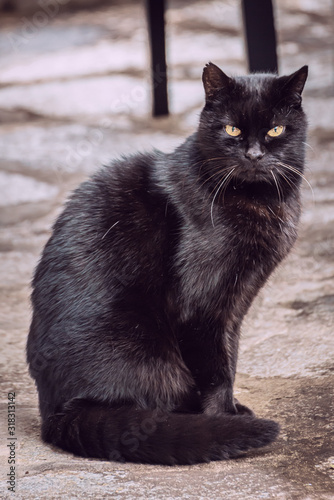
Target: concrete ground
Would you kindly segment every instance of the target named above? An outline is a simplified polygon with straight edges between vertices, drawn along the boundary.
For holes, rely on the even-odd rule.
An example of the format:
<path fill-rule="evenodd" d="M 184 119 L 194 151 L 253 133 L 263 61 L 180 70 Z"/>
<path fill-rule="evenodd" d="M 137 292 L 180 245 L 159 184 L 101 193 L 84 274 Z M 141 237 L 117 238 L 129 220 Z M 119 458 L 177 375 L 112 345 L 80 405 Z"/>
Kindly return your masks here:
<path fill-rule="evenodd" d="M 310 124 L 307 177 L 314 191 L 305 183 L 303 191 L 303 214 L 299 240 L 290 256 L 271 279 L 252 308 L 244 324 L 236 386 L 236 396 L 261 416 L 278 420 L 283 428 L 278 441 L 269 447 L 233 461 L 183 467 L 167 467 L 113 463 L 78 458 L 47 446 L 40 441 L 36 390 L 25 365 L 25 343 L 30 320 L 29 287 L 32 272 L 50 232 L 50 227 L 70 189 L 110 158 L 120 154 L 154 147 L 170 151 L 195 128 L 203 101 L 201 74 L 203 65 L 211 59 L 229 73 L 242 74 L 246 72 L 238 1 L 171 1 L 167 17 L 171 117 L 154 121 L 149 115 L 150 99 L 146 34 L 144 12 L 140 3 L 115 1 L 108 7 L 73 12 L 55 7 L 69 3 L 63 0 L 46 3 L 55 6 L 47 11 L 40 6 L 35 14 L 0 14 L 0 181 L 1 191 L 0 278 L 1 330 L 0 378 L 1 394 L 0 437 L 0 498 L 39 499 L 111 498 L 120 499 L 334 499 L 333 396 L 334 366 L 334 107 L 333 6 L 331 0 L 280 0 L 276 2 L 276 17 L 279 39 L 280 71 L 284 73 L 309 63 L 310 73 L 304 100 Z M 8 393 L 15 392 L 16 420 L 14 436 L 9 436 L 7 426 Z M 15 455 L 15 494 L 8 490 L 10 444 Z"/>

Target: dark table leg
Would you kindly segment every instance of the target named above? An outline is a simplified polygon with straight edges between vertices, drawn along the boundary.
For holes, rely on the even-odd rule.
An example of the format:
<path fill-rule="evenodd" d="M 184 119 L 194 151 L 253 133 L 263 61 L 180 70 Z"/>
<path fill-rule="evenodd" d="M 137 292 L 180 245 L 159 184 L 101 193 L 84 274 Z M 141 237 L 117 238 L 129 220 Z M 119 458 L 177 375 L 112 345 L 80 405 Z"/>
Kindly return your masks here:
<path fill-rule="evenodd" d="M 277 73 L 278 69 L 276 46 L 276 36 L 274 22 L 273 9 L 272 0 L 242 0 L 243 17 L 248 57 L 249 72 L 270 72 Z"/>
<path fill-rule="evenodd" d="M 153 96 L 153 116 L 168 115 L 167 75 L 167 72 L 165 50 L 165 24 L 164 20 L 165 0 L 145 0 L 148 24 L 148 29 L 150 42 L 151 60 L 151 73 Z"/>

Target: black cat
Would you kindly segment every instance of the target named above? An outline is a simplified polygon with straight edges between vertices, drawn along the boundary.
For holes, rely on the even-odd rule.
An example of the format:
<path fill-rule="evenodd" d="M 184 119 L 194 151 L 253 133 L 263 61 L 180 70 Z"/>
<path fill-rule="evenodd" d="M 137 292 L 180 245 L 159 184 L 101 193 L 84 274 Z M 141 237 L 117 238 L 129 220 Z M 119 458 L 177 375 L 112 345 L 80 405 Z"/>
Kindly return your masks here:
<path fill-rule="evenodd" d="M 203 77 L 206 99 L 198 130 L 171 154 L 160 153 L 140 154 L 114 162 L 100 171 L 76 190 L 56 222 L 35 274 L 32 293 L 33 317 L 27 345 L 28 363 L 38 388 L 44 440 L 81 456 L 164 464 L 185 464 L 236 457 L 242 451 L 263 446 L 274 440 L 280 427 L 273 421 L 260 419 L 233 398 L 240 325 L 254 298 L 278 263 L 287 255 L 295 240 L 300 211 L 300 183 L 303 171 L 306 119 L 301 106 L 301 95 L 307 76 L 307 66 L 289 76 L 279 77 L 267 74 L 230 78 L 211 62 L 204 68 Z"/>

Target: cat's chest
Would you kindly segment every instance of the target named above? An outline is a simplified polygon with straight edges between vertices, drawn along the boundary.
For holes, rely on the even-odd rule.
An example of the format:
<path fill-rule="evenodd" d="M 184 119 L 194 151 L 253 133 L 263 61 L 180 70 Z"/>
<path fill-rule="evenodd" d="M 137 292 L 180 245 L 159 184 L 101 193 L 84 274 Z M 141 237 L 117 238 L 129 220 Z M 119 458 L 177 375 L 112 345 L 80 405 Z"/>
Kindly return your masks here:
<path fill-rule="evenodd" d="M 299 214 L 291 215 L 282 210 L 278 213 L 267 207 L 257 205 L 253 207 L 233 207 L 233 210 L 226 206 L 224 213 L 215 219 L 208 221 L 204 224 L 190 224 L 184 227 L 177 254 L 176 266 L 181 282 L 191 284 L 195 288 L 200 282 L 207 292 L 218 287 L 223 283 L 227 284 L 236 279 L 236 275 L 240 279 L 242 274 L 246 276 L 251 269 L 254 274 L 270 274 L 273 269 L 288 253 L 297 236 L 296 227 Z"/>
<path fill-rule="evenodd" d="M 293 200 L 279 204 L 274 204 L 264 203 L 257 200 L 240 197 L 238 200 L 233 199 L 223 207 L 219 215 L 218 220 L 221 225 L 223 238 L 229 237 L 236 243 L 251 250 L 253 249 L 262 252 L 270 251 L 274 249 L 285 254 L 286 247 L 290 248 L 296 238 L 297 234 L 296 230 L 300 213 L 300 209 L 298 200 Z"/>
<path fill-rule="evenodd" d="M 278 220 L 274 213 L 272 218 L 265 212 L 259 216 L 251 212 L 235 213 L 230 216 L 226 210 L 223 218 L 217 219 L 214 223 L 203 225 L 187 225 L 184 229 L 176 257 L 176 264 L 178 299 L 182 321 L 188 320 L 196 310 L 220 310 L 229 311 L 238 298 L 243 297 L 242 302 L 246 308 L 259 289 L 277 265 L 288 253 L 296 237 L 296 230 L 294 222 L 287 218 Z"/>
<path fill-rule="evenodd" d="M 276 210 L 270 207 L 255 202 L 241 203 L 232 206 L 226 205 L 223 211 L 214 218 L 213 213 L 205 224 L 191 225 L 184 232 L 184 243 L 190 258 L 195 264 L 199 259 L 202 265 L 207 262 L 216 265 L 222 261 L 230 260 L 233 255 L 237 258 L 247 259 L 251 254 L 253 258 L 263 258 L 266 254 L 279 253 L 283 256 L 291 246 L 297 235 L 296 230 L 298 219 L 298 215 L 282 209 Z"/>

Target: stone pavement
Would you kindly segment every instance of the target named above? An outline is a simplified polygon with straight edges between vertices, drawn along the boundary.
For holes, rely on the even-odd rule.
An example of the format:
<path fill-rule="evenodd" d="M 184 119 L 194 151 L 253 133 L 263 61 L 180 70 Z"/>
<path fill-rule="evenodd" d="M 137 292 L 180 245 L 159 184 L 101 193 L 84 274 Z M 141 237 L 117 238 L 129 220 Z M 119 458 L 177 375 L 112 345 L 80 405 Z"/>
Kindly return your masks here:
<path fill-rule="evenodd" d="M 211 60 L 230 73 L 243 74 L 246 70 L 241 29 L 239 2 L 232 0 L 171 1 L 167 17 L 171 117 L 154 121 L 149 115 L 150 99 L 146 34 L 144 12 L 140 3 L 113 1 L 111 6 L 79 11 L 49 7 L 68 4 L 66 0 L 48 1 L 49 11 L 39 7 L 35 14 L 1 15 L 0 26 L 0 205 L 1 209 L 0 260 L 1 347 L 0 362 L 1 411 L 0 420 L 0 497 L 26 499 L 62 498 L 169 499 L 334 499 L 333 393 L 334 343 L 334 64 L 333 5 L 331 0 L 277 0 L 276 7 L 281 73 L 295 70 L 306 63 L 311 67 L 304 100 L 310 123 L 307 177 L 313 188 L 313 193 L 306 183 L 303 193 L 304 209 L 299 241 L 291 255 L 275 274 L 252 308 L 244 324 L 236 389 L 237 396 L 260 416 L 277 419 L 283 427 L 280 437 L 271 447 L 232 461 L 173 468 L 114 463 L 77 458 L 44 445 L 40 440 L 36 391 L 27 371 L 24 351 L 30 317 L 29 282 L 40 252 L 50 233 L 50 227 L 70 189 L 111 157 L 154 147 L 170 151 L 195 128 L 203 101 L 201 74 L 203 65 Z M 15 392 L 16 415 L 15 444 L 15 494 L 7 490 L 6 477 L 10 472 L 7 421 L 8 392 Z"/>

